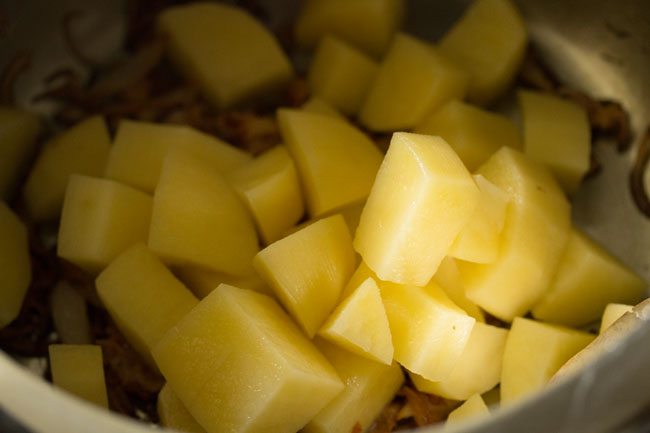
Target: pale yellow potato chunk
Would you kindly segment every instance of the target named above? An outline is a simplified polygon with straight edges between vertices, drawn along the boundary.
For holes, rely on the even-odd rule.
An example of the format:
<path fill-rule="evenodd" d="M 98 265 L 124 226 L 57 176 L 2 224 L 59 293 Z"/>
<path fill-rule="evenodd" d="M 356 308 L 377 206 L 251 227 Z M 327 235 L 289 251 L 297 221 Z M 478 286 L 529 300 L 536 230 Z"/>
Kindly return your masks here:
<path fill-rule="evenodd" d="M 96 279 L 97 292 L 103 304 L 128 341 L 142 356 L 153 364 L 150 351 L 166 332 L 186 315 L 199 301 L 165 266 L 144 244 L 139 243 L 130 248 L 115 259 Z"/>
<path fill-rule="evenodd" d="M 382 283 L 381 282 L 374 272 L 369 268 L 365 262 L 361 261 L 346 284 L 343 291 L 341 295 L 341 299 L 345 299 L 353 292 L 365 281 L 369 278 L 372 278 L 378 285 Z"/>
<path fill-rule="evenodd" d="M 279 300 L 293 318 L 302 328 L 309 337 L 313 337 L 317 331 L 337 305 L 342 290 L 354 270 L 355 258 L 349 231 L 343 219 L 339 214 L 318 221 L 272 244 L 261 251 L 255 257 L 253 266 L 272 289 Z"/>
<path fill-rule="evenodd" d="M 304 103 L 301 107 L 302 110 L 310 113 L 327 115 L 343 120 L 347 119 L 333 107 L 322 99 L 315 97 L 311 97 L 308 101 Z"/>
<path fill-rule="evenodd" d="M 6 326 L 18 316 L 32 277 L 31 264 L 27 229 L 24 224 L 3 201 L 0 201 L 0 256 L 0 329 Z"/>
<path fill-rule="evenodd" d="M 353 245 L 366 264 L 374 271 L 381 280 L 423 286 L 430 280 L 457 235 L 469 220 L 478 202 L 480 193 L 471 176 L 451 147 L 442 138 L 406 133 L 395 133 L 380 169 L 361 217 Z"/>
<path fill-rule="evenodd" d="M 453 63 L 434 46 L 408 35 L 400 33 L 393 40 L 388 52 L 380 65 L 375 79 L 359 113 L 359 121 L 370 130 L 384 132 L 411 129 L 418 125 L 431 112 L 451 99 L 462 99 L 465 94 L 468 80 L 465 72 Z"/>
<path fill-rule="evenodd" d="M 425 287 L 387 283 L 380 283 L 382 296 L 393 340 L 394 359 L 411 372 L 433 381 L 445 380 L 451 374 L 468 342 L 475 320 L 452 302 L 437 284 L 431 283 Z"/>
<path fill-rule="evenodd" d="M 308 0 L 304 4 L 295 24 L 295 37 L 298 44 L 305 47 L 315 47 L 324 35 L 331 34 L 378 58 L 382 56 L 394 34 L 403 21 L 405 4 L 404 0 Z"/>
<path fill-rule="evenodd" d="M 508 405 L 523 398 L 544 387 L 559 368 L 570 358 L 589 344 L 596 336 L 560 326 L 542 323 L 519 317 L 514 319 L 507 339 L 503 357 L 501 377 L 501 405 Z"/>
<path fill-rule="evenodd" d="M 132 186 L 152 194 L 157 186 L 164 160 L 170 146 L 184 146 L 198 154 L 202 157 L 211 160 L 220 172 L 225 174 L 247 163 L 252 160 L 251 155 L 228 144 L 215 137 L 186 126 L 161 124 L 127 120 L 121 120 L 108 159 L 105 172 L 105 176 Z"/>
<path fill-rule="evenodd" d="M 536 319 L 572 327 L 582 326 L 598 320 L 609 303 L 636 304 L 646 297 L 647 283 L 631 269 L 609 253 L 601 246 L 574 227 L 570 233 L 568 242 L 555 276 L 546 292 L 532 310 L 533 315 Z"/>
<path fill-rule="evenodd" d="M 0 106 L 0 199 L 9 199 L 13 192 L 34 151 L 37 138 L 41 129 L 40 119 L 34 114 L 15 108 Z"/>
<path fill-rule="evenodd" d="M 375 77 L 378 67 L 377 63 L 363 53 L 339 39 L 326 35 L 320 42 L 314 58 L 311 64 L 307 78 L 312 95 L 323 100 L 345 115 L 350 116 L 355 115 L 359 110 Z"/>
<path fill-rule="evenodd" d="M 285 146 L 276 146 L 228 175 L 228 179 L 246 204 L 252 215 L 255 222 L 262 241 L 267 245 L 283 237 L 284 233 L 301 219 L 304 213 L 304 207 L 299 178 L 293 161 Z"/>
<path fill-rule="evenodd" d="M 599 334 L 601 334 L 611 326 L 615 322 L 626 313 L 632 311 L 633 305 L 620 304 L 616 303 L 609 303 L 606 307 L 603 313 L 599 330 Z"/>
<path fill-rule="evenodd" d="M 233 188 L 219 172 L 212 161 L 181 146 L 175 146 L 170 149 L 164 161 L 159 183 L 154 195 L 152 215 L 148 241 L 148 246 L 168 264 L 179 266 L 195 266 L 236 275 L 246 275 L 251 273 L 251 262 L 258 249 L 257 235 L 251 216 Z"/>
<path fill-rule="evenodd" d="M 49 362 L 53 384 L 89 402 L 108 409 L 108 401 L 103 363 L 102 347 L 97 345 L 79 345 L 58 344 L 49 346 Z"/>
<path fill-rule="evenodd" d="M 157 400 L 157 413 L 160 420 L 160 424 L 164 427 L 187 433 L 206 433 L 204 429 L 198 424 L 181 401 L 168 384 L 165 384 L 159 392 Z"/>
<path fill-rule="evenodd" d="M 511 0 L 476 0 L 469 7 L 464 14 L 444 36 L 439 43 L 441 50 L 469 72 L 471 77 L 468 92 L 468 99 L 472 102 L 485 105 L 491 103 L 505 92 L 512 82 L 524 57 L 528 37 L 525 23 Z"/>
<path fill-rule="evenodd" d="M 173 390 L 200 425 L 208 432 L 254 433 L 261 432 L 295 433 L 327 405 L 345 387 L 333 367 L 295 325 L 275 301 L 264 295 L 222 284 L 199 303 L 190 313 L 168 332 L 152 351 L 159 368 Z"/>
<path fill-rule="evenodd" d="M 467 298 L 458 267 L 454 258 L 447 256 L 442 261 L 432 279 L 437 284 L 444 290 L 447 295 L 455 304 L 466 312 L 469 316 L 473 317 L 479 322 L 485 322 L 485 317 L 483 311 L 473 302 Z"/>
<path fill-rule="evenodd" d="M 110 138 L 103 117 L 94 116 L 68 129 L 45 144 L 34 164 L 23 188 L 23 197 L 29 217 L 37 222 L 56 219 L 60 213 L 70 174 L 78 174 L 98 177 L 103 175 L 110 147 Z"/>
<path fill-rule="evenodd" d="M 490 412 L 481 395 L 476 394 L 471 397 L 460 406 L 454 410 L 448 415 L 446 423 L 451 426 L 462 421 L 473 420 L 483 417 L 489 416 Z"/>
<path fill-rule="evenodd" d="M 480 192 L 479 202 L 470 220 L 457 236 L 450 248 L 448 254 L 455 258 L 476 263 L 492 263 L 497 259 L 501 242 L 500 235 L 504 225 L 507 208 L 510 198 L 508 194 L 479 174 L 473 176 Z"/>
<path fill-rule="evenodd" d="M 576 192 L 583 177 L 587 172 L 590 166 L 591 142 L 591 128 L 586 110 L 575 102 L 552 95 L 531 91 L 518 91 L 518 98 L 523 120 L 524 150 L 529 157 L 547 165 L 556 177 L 567 193 L 572 194 Z"/>
<path fill-rule="evenodd" d="M 360 356 L 388 365 L 392 363 L 394 350 L 388 321 L 378 285 L 371 277 L 363 282 L 337 306 L 318 333 L 322 337 Z"/>
<path fill-rule="evenodd" d="M 523 315 L 535 305 L 548 288 L 556 271 L 569 234 L 570 224 L 570 210 L 569 205 L 560 187 L 546 168 L 532 161 L 516 150 L 505 147 L 496 152 L 477 172 L 507 193 L 510 197 L 497 260 L 489 264 L 476 264 L 468 262 L 458 262 L 461 278 L 468 297 L 486 311 L 505 321 L 511 321 L 514 317 Z"/>
<path fill-rule="evenodd" d="M 117 256 L 131 246 L 139 242 L 146 242 L 151 219 L 152 199 L 149 195 L 130 187 L 111 180 L 95 178 L 79 175 L 72 175 L 66 189 L 58 236 L 57 255 L 92 274 L 98 274 Z"/>
<path fill-rule="evenodd" d="M 467 103 L 457 100 L 452 100 L 445 104 L 425 118 L 414 130 L 415 133 L 440 136 L 447 141 L 470 171 L 474 171 L 502 146 L 508 146 L 520 150 L 522 146 L 522 139 L 515 123 L 504 115 L 488 111 Z"/>
<path fill-rule="evenodd" d="M 429 381 L 415 374 L 411 374 L 411 379 L 418 390 L 455 400 L 467 400 L 475 394 L 481 394 L 488 391 L 496 386 L 501 378 L 502 361 L 508 330 L 477 322 L 472 329 L 470 336 L 465 347 L 457 361 L 455 367 L 446 379 L 437 382 Z"/>
<path fill-rule="evenodd" d="M 166 37 L 167 46 L 171 59 L 188 78 L 199 85 L 208 99 L 218 108 L 222 109 L 259 99 L 278 92 L 288 83 L 293 76 L 292 66 L 273 34 L 247 12 L 240 8 L 220 3 L 210 3 L 204 2 L 167 8 L 158 17 L 158 27 Z"/>
<path fill-rule="evenodd" d="M 336 433 L 356 431 L 355 426 L 359 425 L 361 433 L 369 428 L 385 406 L 392 400 L 404 381 L 404 376 L 398 364 L 384 365 L 353 354 L 326 342 L 317 339 L 317 346 L 334 367 L 339 375 L 345 386 L 344 390 L 322 410 L 301 430 L 305 433 Z"/>
<path fill-rule="evenodd" d="M 176 267 L 173 271 L 179 278 L 198 298 L 202 299 L 206 296 L 221 284 L 226 284 L 240 288 L 252 290 L 261 293 L 273 296 L 273 292 L 257 273 L 252 270 L 251 274 L 239 276 L 225 273 L 213 271 L 191 266 L 183 266 L 181 267 Z"/>
<path fill-rule="evenodd" d="M 288 149 L 295 161 L 304 189 L 308 212 L 311 217 L 318 217 L 343 206 L 367 198 L 383 157 L 381 153 L 367 135 L 347 121 L 329 116 L 288 109 L 280 109 L 277 114 L 281 132 Z"/>

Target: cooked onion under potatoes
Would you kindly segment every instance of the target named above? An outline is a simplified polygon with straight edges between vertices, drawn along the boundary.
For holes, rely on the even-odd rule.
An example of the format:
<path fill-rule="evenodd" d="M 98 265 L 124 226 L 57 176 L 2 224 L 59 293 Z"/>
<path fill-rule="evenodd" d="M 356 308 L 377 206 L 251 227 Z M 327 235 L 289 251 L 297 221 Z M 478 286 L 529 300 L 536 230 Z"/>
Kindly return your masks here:
<path fill-rule="evenodd" d="M 220 4 L 174 6 L 160 12 L 143 1 L 134 10 L 128 45 L 136 48 L 130 57 L 115 66 L 96 68 L 96 79 L 86 85 L 73 71 L 56 71 L 47 80 L 52 87 L 35 99 L 54 99 L 61 104 L 53 119 L 70 128 L 44 145 L 12 207 L 0 206 L 0 232 L 7 241 L 0 250 L 0 348 L 17 355 L 46 356 L 48 344 L 52 382 L 63 388 L 109 409 L 184 431 L 227 431 L 384 432 L 485 415 L 498 404 L 507 405 L 588 364 L 648 316 L 645 300 L 595 338 L 583 328 L 599 320 L 608 303 L 636 303 L 645 296 L 646 282 L 570 224 L 568 198 L 598 165 L 590 156 L 591 140 L 602 134 L 615 137 L 622 152 L 631 141 L 629 119 L 618 103 L 594 100 L 559 83 L 528 48 L 524 23 L 510 0 L 478 0 L 435 46 L 398 31 L 405 6 L 403 0 L 308 0 L 295 25 L 295 45 L 283 45 L 246 10 Z M 10 108 L 0 110 L 1 155 L 0 192 L 10 199 L 42 126 L 33 114 Z M 482 108 L 503 95 L 519 74 L 522 133 L 510 119 Z M 642 181 L 648 153 L 642 147 L 630 182 L 635 199 L 644 213 L 647 200 Z M 298 79 L 285 51 L 316 48 L 307 77 Z M 11 103 L 13 82 L 27 63 L 21 56 L 3 73 L 1 99 Z M 40 233 L 60 216 L 57 255 L 43 247 Z M 29 224 L 31 243 L 29 258 L 27 234 L 16 214 Z"/>

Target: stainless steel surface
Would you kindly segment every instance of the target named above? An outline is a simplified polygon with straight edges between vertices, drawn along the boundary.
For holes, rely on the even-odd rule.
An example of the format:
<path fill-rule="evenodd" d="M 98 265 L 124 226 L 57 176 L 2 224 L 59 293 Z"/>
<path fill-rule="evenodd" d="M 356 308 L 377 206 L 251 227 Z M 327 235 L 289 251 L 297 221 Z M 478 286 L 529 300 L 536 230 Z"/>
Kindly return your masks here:
<path fill-rule="evenodd" d="M 650 113 L 650 3 L 646 0 L 625 0 L 614 2 L 606 0 L 517 0 L 529 26 L 533 43 L 565 83 L 594 95 L 621 101 L 631 114 L 634 131 L 637 139 L 649 124 Z M 607 432 L 627 422 L 625 433 L 648 430 L 647 416 L 642 416 L 630 423 L 630 419 L 650 407 L 650 323 L 644 322 L 641 327 L 585 373 L 550 388 L 538 396 L 518 406 L 497 411 L 486 423 L 462 425 L 452 431 L 477 432 Z M 63 11 L 80 9 L 84 12 L 74 28 L 88 53 L 110 57 L 116 53 L 123 27 L 121 23 L 122 3 L 106 0 L 24 1 L 0 0 L 0 8 L 8 17 L 9 27 L 0 38 L 0 65 L 4 65 L 16 51 L 25 50 L 34 52 L 32 67 L 18 83 L 18 103 L 31 106 L 31 97 L 41 85 L 42 78 L 62 64 L 80 65 L 66 52 L 59 26 Z M 634 151 L 619 156 L 611 144 L 603 142 L 597 146 L 597 154 L 604 167 L 599 177 L 587 181 L 574 200 L 574 221 L 650 281 L 650 221 L 637 212 L 628 193 L 627 178 Z M 40 384 L 34 382 L 0 356 L 0 406 L 31 428 L 44 431 L 85 431 L 69 417 L 99 420 L 96 431 L 124 431 L 124 423 L 107 421 L 106 416 Z M 411 0 L 406 28 L 418 36 L 434 41 L 460 14 L 469 1 Z M 279 23 L 296 2 L 267 0 L 279 12 L 274 22 Z M 21 394 L 22 387 L 41 396 L 34 395 L 33 400 L 10 394 Z M 4 418 L 0 415 L 0 431 L 14 431 Z M 60 428 L 46 428 L 57 419 L 54 407 L 59 410 Z M 39 105 L 31 107 L 45 113 L 51 107 Z"/>

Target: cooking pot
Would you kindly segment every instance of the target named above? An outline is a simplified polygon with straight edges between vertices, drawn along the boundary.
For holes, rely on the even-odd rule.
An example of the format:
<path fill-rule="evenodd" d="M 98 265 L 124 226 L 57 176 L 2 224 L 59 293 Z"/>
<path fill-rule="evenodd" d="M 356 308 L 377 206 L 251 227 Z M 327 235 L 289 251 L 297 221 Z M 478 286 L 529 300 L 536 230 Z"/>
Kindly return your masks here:
<path fill-rule="evenodd" d="M 619 101 L 629 113 L 635 139 L 633 149 L 621 155 L 612 144 L 601 140 L 596 147 L 596 157 L 604 165 L 599 175 L 586 181 L 573 202 L 574 222 L 650 281 L 650 221 L 637 210 L 629 192 L 628 177 L 638 143 L 650 120 L 650 5 L 647 0 L 517 0 L 530 30 L 532 43 L 563 83 L 594 96 Z M 457 425 L 444 431 L 471 432 L 637 432 L 650 431 L 650 322 L 641 318 L 636 328 L 588 368 L 511 407 L 494 411 L 489 419 Z M 32 104 L 32 97 L 42 89 L 44 76 L 62 65 L 83 68 L 67 50 L 61 31 L 61 20 L 67 11 L 82 11 L 72 30 L 83 43 L 82 49 L 99 61 L 109 60 L 118 54 L 125 27 L 123 2 L 110 0 L 26 0 L 0 0 L 0 65 L 5 65 L 17 52 L 31 52 L 31 66 L 16 83 L 17 104 L 45 114 L 52 108 L 46 104 Z M 21 364 L 0 351 L 0 432 L 78 433 L 92 431 L 99 433 L 146 433 L 150 427 L 126 418 L 106 412 L 54 388 Z M 465 0 L 410 0 L 405 29 L 418 36 L 433 41 L 460 15 L 469 2 Z M 272 25 L 281 26 L 289 20 L 300 4 L 295 0 L 260 1 L 270 12 Z M 436 427 L 420 429 L 421 433 L 437 431 Z"/>

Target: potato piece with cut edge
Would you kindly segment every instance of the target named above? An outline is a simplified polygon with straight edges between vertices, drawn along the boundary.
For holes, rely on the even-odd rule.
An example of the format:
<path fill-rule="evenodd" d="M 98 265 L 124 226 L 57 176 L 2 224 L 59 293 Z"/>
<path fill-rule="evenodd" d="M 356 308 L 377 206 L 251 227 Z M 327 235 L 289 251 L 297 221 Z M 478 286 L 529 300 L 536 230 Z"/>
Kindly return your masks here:
<path fill-rule="evenodd" d="M 110 147 L 110 138 L 104 119 L 98 116 L 94 116 L 81 122 L 57 136 L 45 144 L 35 162 L 23 187 L 23 197 L 29 217 L 37 222 L 41 222 L 56 219 L 60 214 L 69 178 L 73 174 L 92 176 L 99 176 L 103 175 Z"/>
<path fill-rule="evenodd" d="M 281 238 L 288 229 L 299 221 L 304 213 L 304 207 L 301 189 L 296 169 L 293 160 L 284 146 L 278 146 L 269 150 L 252 161 L 229 174 L 228 179 L 250 210 L 259 232 L 262 240 L 267 245 Z"/>
<path fill-rule="evenodd" d="M 41 130 L 41 121 L 37 115 L 17 108 L 0 106 L 0 199 L 8 199 L 12 196 L 20 178 L 35 150 L 36 140 Z"/>
<path fill-rule="evenodd" d="M 318 348 L 332 364 L 346 386 L 343 390 L 301 430 L 306 433 L 336 433 L 357 431 L 356 426 L 360 427 L 360 432 L 367 431 L 382 410 L 392 399 L 404 381 L 404 376 L 398 364 L 394 362 L 389 365 L 384 365 L 353 354 L 317 338 L 315 342 Z"/>
<path fill-rule="evenodd" d="M 425 287 L 410 286 L 384 282 L 381 286 L 381 293 L 390 326 L 394 349 L 394 359 L 411 372 L 433 381 L 445 380 L 451 374 L 468 342 L 475 320 L 452 302 L 437 284 L 431 283 Z"/>
<path fill-rule="evenodd" d="M 309 337 L 313 337 L 317 331 L 338 303 L 343 288 L 354 270 L 355 259 L 349 232 L 342 217 L 337 215 L 318 221 L 272 244 L 255 255 L 254 266 L 260 275 L 271 287 L 279 300 Z"/>
<path fill-rule="evenodd" d="M 166 8 L 158 17 L 158 27 L 167 38 L 167 46 L 171 59 L 189 79 L 196 82 L 202 89 L 207 97 L 217 108 L 222 109 L 260 99 L 279 92 L 293 77 L 292 65 L 273 34 L 256 19 L 243 9 L 225 4 L 203 2 Z"/>
<path fill-rule="evenodd" d="M 58 234 L 57 255 L 67 260 L 92 274 L 97 274 L 122 252 L 138 242 L 146 242 L 151 219 L 152 201 L 150 196 L 138 190 L 111 180 L 94 178 L 80 175 L 71 175 L 66 191 Z"/>
<path fill-rule="evenodd" d="M 157 413 L 160 420 L 160 424 L 164 427 L 187 433 L 207 433 L 195 420 L 181 401 L 168 384 L 165 384 L 159 392 L 157 400 Z"/>
<path fill-rule="evenodd" d="M 501 405 L 509 405 L 544 387 L 566 361 L 593 341 L 595 336 L 587 333 L 556 325 L 548 324 L 518 317 L 514 319 L 512 326 L 507 338 L 504 352 L 501 376 Z"/>
<path fill-rule="evenodd" d="M 532 313 L 536 319 L 573 327 L 586 325 L 599 319 L 608 303 L 621 303 L 636 304 L 646 297 L 647 283 L 633 271 L 578 229 L 572 228 L 570 235 L 555 276 L 545 294 L 533 308 Z"/>
<path fill-rule="evenodd" d="M 609 327 L 626 313 L 632 311 L 634 307 L 633 305 L 620 304 L 614 303 L 609 303 L 606 307 L 603 313 L 599 330 L 599 334 L 601 334 L 609 328 Z"/>
<path fill-rule="evenodd" d="M 359 110 L 375 77 L 378 67 L 376 62 L 343 41 L 327 34 L 321 40 L 309 70 L 307 78 L 312 95 L 323 100 L 345 115 L 350 116 L 355 115 Z"/>
<path fill-rule="evenodd" d="M 450 248 L 448 254 L 455 258 L 475 263 L 491 263 L 497 259 L 501 242 L 500 235 L 504 225 L 507 207 L 510 199 L 506 192 L 479 174 L 473 177 L 480 191 L 480 196 L 478 205 L 469 221 L 456 238 Z"/>
<path fill-rule="evenodd" d="M 471 75 L 468 91 L 468 99 L 472 102 L 484 105 L 489 104 L 504 93 L 515 77 L 524 56 L 528 38 L 526 26 L 519 12 L 511 0 L 475 0 L 468 8 L 464 14 L 444 36 L 439 43 L 440 50 L 466 69 Z"/>
<path fill-rule="evenodd" d="M 449 414 L 445 424 L 450 426 L 458 423 L 461 421 L 471 420 L 483 417 L 489 416 L 490 412 L 481 395 L 477 394 L 469 398 L 464 403 Z"/>
<path fill-rule="evenodd" d="M 294 34 L 298 45 L 310 48 L 316 46 L 324 35 L 331 34 L 340 38 L 376 57 L 381 57 L 404 17 L 405 0 L 357 0 L 353 1 L 345 0 L 307 0 L 304 5 L 296 22 Z"/>
<path fill-rule="evenodd" d="M 153 365 L 153 360 L 150 351 L 166 332 L 186 315 L 199 302 L 194 296 L 164 265 L 143 243 L 135 245 L 116 258 L 96 279 L 97 292 L 103 304 L 119 328 L 132 346 L 148 361 Z"/>
<path fill-rule="evenodd" d="M 327 115 L 343 120 L 348 120 L 333 107 L 325 101 L 319 98 L 312 97 L 301 106 L 301 110 L 312 113 L 317 114 Z"/>
<path fill-rule="evenodd" d="M 4 328 L 18 316 L 32 278 L 32 272 L 27 229 L 24 224 L 4 202 L 0 200 L 0 237 L 1 241 L 0 246 L 0 329 Z"/>
<path fill-rule="evenodd" d="M 406 34 L 400 33 L 393 40 L 386 56 L 380 65 L 375 78 L 359 114 L 359 122 L 371 131 L 382 132 L 405 130 L 414 128 L 429 114 L 438 107 L 452 99 L 463 99 L 467 84 L 467 74 L 433 46 Z"/>
<path fill-rule="evenodd" d="M 406 133 L 395 133 L 362 213 L 353 244 L 366 263 L 381 280 L 423 286 L 430 280 L 457 235 L 469 220 L 479 200 L 479 191 L 471 176 L 451 147 L 442 138 Z"/>
<path fill-rule="evenodd" d="M 251 261 L 258 250 L 257 234 L 251 217 L 235 191 L 211 161 L 182 146 L 173 146 L 169 151 L 164 162 L 159 183 L 154 195 L 151 223 L 148 241 L 149 248 L 162 258 L 165 263 L 176 266 L 190 265 L 234 275 L 246 275 L 251 273 L 252 267 Z"/>
<path fill-rule="evenodd" d="M 226 284 L 240 288 L 247 289 L 271 296 L 275 296 L 272 291 L 256 272 L 247 275 L 237 276 L 208 270 L 190 266 L 181 266 L 173 269 L 173 271 L 184 284 L 200 299 L 204 298 L 217 287 L 221 284 Z"/>
<path fill-rule="evenodd" d="M 53 384 L 85 400 L 104 408 L 108 409 L 108 401 L 104 370 L 102 350 L 101 346 L 95 345 L 54 344 L 49 346 L 49 362 Z"/>
<path fill-rule="evenodd" d="M 570 224 L 570 207 L 560 187 L 547 169 L 514 149 L 503 147 L 479 168 L 478 173 L 510 195 L 510 203 L 507 209 L 505 223 L 501 236 L 501 243 L 497 260 L 489 264 L 479 264 L 457 261 L 467 297 L 489 313 L 504 321 L 512 321 L 514 317 L 523 315 L 535 305 L 548 287 L 556 271 L 569 234 Z"/>
<path fill-rule="evenodd" d="M 373 278 L 368 278 L 363 282 L 337 306 L 318 333 L 322 337 L 341 347 L 359 355 L 383 364 L 390 365 L 393 359 L 393 345 L 388 321 L 381 297 L 379 288 Z"/>
<path fill-rule="evenodd" d="M 414 129 L 415 133 L 440 136 L 447 141 L 470 171 L 475 170 L 502 146 L 507 146 L 517 149 L 522 149 L 522 139 L 515 123 L 502 114 L 491 112 L 458 100 L 451 100 L 429 115 Z"/>
<path fill-rule="evenodd" d="M 478 322 L 473 327 L 466 345 L 457 361 L 456 365 L 447 378 L 437 382 L 429 381 L 415 374 L 411 374 L 411 379 L 418 390 L 455 400 L 466 400 L 475 394 L 481 394 L 495 387 L 499 382 L 501 378 L 502 361 L 508 330 Z"/>
<path fill-rule="evenodd" d="M 115 138 L 109 154 L 105 172 L 106 177 L 122 182 L 149 193 L 153 193 L 158 183 L 163 163 L 170 146 L 185 146 L 205 158 L 213 161 L 215 168 L 224 174 L 243 165 L 252 160 L 251 155 L 224 142 L 217 138 L 186 126 L 177 125 L 159 124 L 138 121 L 122 120 L 119 124 Z"/>
<path fill-rule="evenodd" d="M 165 335 L 152 352 L 158 366 L 172 388 L 190 413 L 206 431 L 237 433 L 267 431 L 282 433 L 293 433 L 301 428 L 341 392 L 344 386 L 333 367 L 311 342 L 307 339 L 275 301 L 264 295 L 222 284 L 200 302 L 192 311 Z"/>
<path fill-rule="evenodd" d="M 466 312 L 469 316 L 473 317 L 479 322 L 485 322 L 485 316 L 482 310 L 473 302 L 467 298 L 458 267 L 454 258 L 447 256 L 443 260 L 431 280 L 436 283 L 444 290 L 447 295 L 455 304 Z"/>
<path fill-rule="evenodd" d="M 280 109 L 277 114 L 281 132 L 288 149 L 295 161 L 304 189 L 308 212 L 311 217 L 319 217 L 340 207 L 367 198 L 382 160 L 382 154 L 367 135 L 347 121 L 330 116 L 289 109 Z"/>

